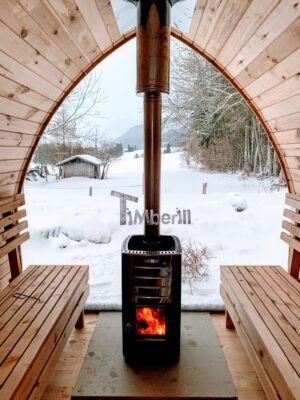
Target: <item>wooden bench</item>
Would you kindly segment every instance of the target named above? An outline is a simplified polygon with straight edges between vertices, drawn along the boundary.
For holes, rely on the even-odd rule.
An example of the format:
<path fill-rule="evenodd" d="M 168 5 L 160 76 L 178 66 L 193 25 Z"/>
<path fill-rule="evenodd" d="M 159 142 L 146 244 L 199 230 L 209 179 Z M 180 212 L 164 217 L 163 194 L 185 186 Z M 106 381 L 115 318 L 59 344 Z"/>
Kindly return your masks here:
<path fill-rule="evenodd" d="M 295 260 L 290 260 L 290 270 L 294 277 L 279 266 L 221 266 L 221 293 L 226 309 L 226 328 L 235 328 L 256 371 L 268 399 L 295 400 L 300 400 L 300 285 L 298 281 L 300 264 L 296 264 Z M 300 232 L 297 226 L 300 222 L 298 210 L 300 209 L 300 198 L 295 195 L 288 194 L 285 201 L 297 211 L 284 210 L 284 216 L 292 219 L 292 223 L 284 220 L 282 225 L 289 233 L 282 233 L 280 237 L 291 246 L 292 253 L 297 259 L 300 249 L 298 236 Z"/>
<path fill-rule="evenodd" d="M 26 210 L 17 210 L 25 203 L 23 195 L 17 195 L 0 201 L 0 213 L 2 217 L 0 221 L 0 270 L 4 271 L 0 279 L 1 288 L 0 293 L 0 399 L 39 399 L 48 383 L 51 372 L 58 358 L 74 327 L 83 328 L 83 309 L 88 293 L 88 266 L 37 265 L 28 267 L 25 271 L 21 271 L 21 257 L 19 245 L 29 238 L 28 232 L 21 232 L 28 226 L 26 221 L 19 222 L 20 218 L 25 218 Z M 7 276 L 7 264 L 11 272 Z"/>
<path fill-rule="evenodd" d="M 290 275 L 299 280 L 300 266 L 300 195 L 298 195 L 287 193 L 285 201 L 287 205 L 293 208 L 293 210 L 289 209 L 284 209 L 283 216 L 291 221 L 284 220 L 282 223 L 282 227 L 288 232 L 281 232 L 281 239 L 285 241 L 289 246 L 289 265 L 288 270 Z"/>

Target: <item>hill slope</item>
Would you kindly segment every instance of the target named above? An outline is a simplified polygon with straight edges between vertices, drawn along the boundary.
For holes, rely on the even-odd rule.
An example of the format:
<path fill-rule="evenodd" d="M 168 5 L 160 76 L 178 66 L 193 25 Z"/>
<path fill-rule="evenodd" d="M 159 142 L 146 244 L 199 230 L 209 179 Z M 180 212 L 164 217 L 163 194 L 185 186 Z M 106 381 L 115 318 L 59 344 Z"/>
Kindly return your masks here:
<path fill-rule="evenodd" d="M 114 140 L 115 143 L 122 143 L 124 149 L 128 147 L 128 145 L 135 147 L 136 145 L 136 149 L 139 150 L 143 148 L 143 125 L 135 125 L 125 132 L 125 133 Z"/>

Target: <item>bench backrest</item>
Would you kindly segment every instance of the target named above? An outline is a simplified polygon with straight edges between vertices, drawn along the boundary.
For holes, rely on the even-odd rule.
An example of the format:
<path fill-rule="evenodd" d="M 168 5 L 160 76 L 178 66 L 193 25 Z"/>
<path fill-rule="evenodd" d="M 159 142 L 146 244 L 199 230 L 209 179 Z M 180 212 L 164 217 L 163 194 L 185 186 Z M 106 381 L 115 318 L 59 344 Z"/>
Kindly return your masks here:
<path fill-rule="evenodd" d="M 282 215 L 289 220 L 283 220 L 282 227 L 286 232 L 281 232 L 281 239 L 285 241 L 289 245 L 290 251 L 289 258 L 289 273 L 297 279 L 299 278 L 300 262 L 300 203 L 300 195 L 288 193 L 287 192 L 285 200 L 286 205 L 290 206 L 293 210 L 285 208 Z"/>
<path fill-rule="evenodd" d="M 22 219 L 26 216 L 26 210 L 24 209 L 19 210 L 19 207 L 25 205 L 25 199 L 23 194 L 18 194 L 0 200 L 0 217 L 1 215 L 0 224 L 0 289 L 7 285 L 9 281 L 17 276 L 21 272 L 22 268 L 20 245 L 29 238 L 29 232 L 22 232 L 28 227 L 28 223 Z"/>

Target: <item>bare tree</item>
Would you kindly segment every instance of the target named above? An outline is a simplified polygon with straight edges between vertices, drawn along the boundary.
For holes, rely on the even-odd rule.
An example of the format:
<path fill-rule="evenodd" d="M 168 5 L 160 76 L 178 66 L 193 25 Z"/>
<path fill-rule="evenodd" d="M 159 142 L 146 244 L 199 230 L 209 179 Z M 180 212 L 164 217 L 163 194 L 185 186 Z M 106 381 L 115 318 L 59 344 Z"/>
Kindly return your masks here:
<path fill-rule="evenodd" d="M 94 143 L 97 149 L 99 148 L 104 136 L 100 129 L 101 121 L 104 117 L 102 110 L 102 106 L 105 99 L 101 85 L 101 74 L 98 72 L 91 72 L 70 94 L 65 100 L 54 115 L 46 129 L 40 145 L 52 152 L 51 157 L 47 156 L 55 163 L 67 156 L 71 156 L 74 149 L 78 149 L 82 143 L 89 141 L 92 136 L 95 140 Z"/>
<path fill-rule="evenodd" d="M 178 131 L 182 131 L 186 137 L 185 151 L 189 153 L 191 159 L 211 169 L 224 170 L 243 170 L 247 173 L 270 174 L 277 175 L 279 171 L 277 158 L 260 123 L 241 96 L 231 84 L 203 58 L 182 44 L 173 41 L 172 56 L 173 60 L 171 74 L 171 83 L 172 87 L 171 94 L 165 101 L 164 124 L 172 129 L 176 126 Z"/>
<path fill-rule="evenodd" d="M 93 125 L 98 125 L 99 121 L 104 117 L 101 107 L 105 99 L 101 85 L 101 73 L 93 71 L 89 74 L 81 82 L 69 95 L 65 100 L 61 107 L 68 109 L 68 115 L 62 122 L 58 116 L 58 112 L 54 115 L 47 128 L 45 134 L 49 136 L 54 135 L 58 129 L 61 129 L 63 125 L 75 123 L 81 127 L 89 126 L 92 119 Z"/>

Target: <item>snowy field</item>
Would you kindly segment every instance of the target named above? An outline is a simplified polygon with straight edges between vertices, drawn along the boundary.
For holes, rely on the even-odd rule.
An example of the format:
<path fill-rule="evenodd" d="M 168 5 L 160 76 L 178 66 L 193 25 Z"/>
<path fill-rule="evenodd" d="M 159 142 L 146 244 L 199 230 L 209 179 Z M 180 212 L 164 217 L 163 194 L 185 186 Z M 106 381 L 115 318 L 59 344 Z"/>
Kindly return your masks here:
<path fill-rule="evenodd" d="M 162 187 L 161 196 L 162 213 L 175 214 L 177 209 L 191 209 L 191 225 L 162 225 L 160 233 L 177 235 L 184 242 L 200 242 L 208 248 L 211 257 L 209 261 L 208 274 L 201 282 L 193 282 L 192 294 L 188 284 L 183 285 L 182 308 L 197 309 L 222 309 L 222 301 L 219 294 L 219 267 L 223 264 L 279 264 L 286 268 L 288 248 L 279 238 L 280 234 L 284 196 L 283 192 L 268 192 L 266 181 L 259 181 L 254 178 L 243 178 L 236 174 L 209 173 L 184 166 L 181 153 L 163 154 L 162 161 Z M 43 182 L 28 182 L 25 186 L 27 209 L 31 238 L 23 247 L 24 265 L 35 264 L 90 264 L 90 294 L 86 308 L 107 309 L 119 309 L 121 304 L 121 260 L 120 251 L 122 242 L 127 235 L 144 233 L 142 225 L 119 225 L 119 199 L 110 195 L 111 189 L 138 197 L 138 203 L 127 202 L 132 214 L 137 207 L 142 214 L 143 208 L 142 181 L 143 158 L 135 158 L 135 153 L 128 153 L 110 165 L 109 179 L 100 181 L 86 178 L 74 178 L 51 182 L 47 184 Z M 236 212 L 232 205 L 234 198 L 246 199 L 248 208 L 243 212 Z M 208 183 L 207 195 L 201 195 L 203 181 Z M 93 197 L 89 196 L 89 186 L 93 187 Z"/>

